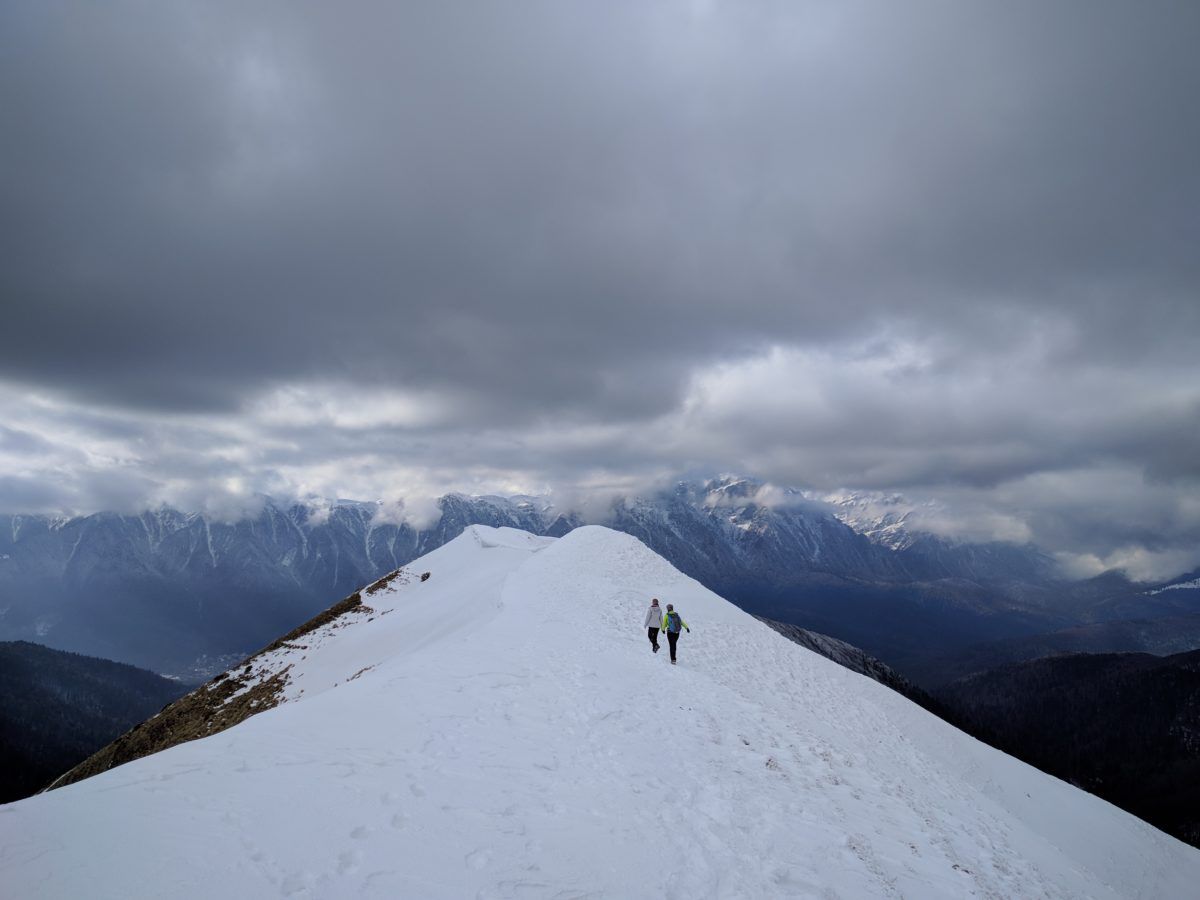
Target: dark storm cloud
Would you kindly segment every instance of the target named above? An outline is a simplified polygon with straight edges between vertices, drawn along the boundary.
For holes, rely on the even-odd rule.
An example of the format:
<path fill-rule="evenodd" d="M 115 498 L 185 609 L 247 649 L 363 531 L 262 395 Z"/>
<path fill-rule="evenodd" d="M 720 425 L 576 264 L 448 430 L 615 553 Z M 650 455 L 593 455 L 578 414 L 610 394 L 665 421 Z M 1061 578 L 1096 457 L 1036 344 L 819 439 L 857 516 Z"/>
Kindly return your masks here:
<path fill-rule="evenodd" d="M 1179 3 L 920 3 L 312 4 L 96 5 L 14 2 L 0 12 L 0 231 L 4 244 L 0 374 L 9 384 L 10 425 L 60 447 L 63 506 L 94 503 L 85 473 L 128 472 L 129 502 L 285 488 L 385 492 L 400 483 L 527 485 L 652 480 L 685 468 L 739 469 L 804 485 L 980 492 L 1019 516 L 1022 502 L 999 491 L 1024 479 L 1110 467 L 1196 496 L 1199 418 L 1200 122 L 1191 109 L 1200 83 L 1200 7 Z M 18 448 L 0 446 L 8 470 L 38 467 Z M 17 399 L 24 390 L 52 398 L 31 411 Z"/>
<path fill-rule="evenodd" d="M 0 451 L 16 454 L 34 454 L 43 452 L 51 446 L 47 441 L 29 432 L 0 425 Z"/>
<path fill-rule="evenodd" d="M 11 315 L 2 354 L 7 371 L 122 400 L 160 405 L 232 404 L 261 380 L 344 373 L 506 391 L 514 408 L 611 400 L 617 410 L 648 392 L 609 384 L 601 375 L 663 355 L 682 369 L 701 355 L 742 350 L 769 335 L 799 340 L 857 331 L 881 317 L 952 322 L 970 337 L 977 304 L 1070 309 L 1105 347 L 1139 341 L 1128 326 L 1153 313 L 1146 340 L 1159 344 L 1162 325 L 1195 324 L 1196 255 L 1187 236 L 1200 231 L 1197 118 L 1188 114 L 1196 75 L 1187 10 L 1179 6 L 1056 8 L 1020 4 L 992 13 L 945 3 L 892 11 L 872 5 L 620 6 L 363 7 L 358 15 L 314 6 L 129 8 L 10 6 L 6 18 L 5 240 L 17 264 L 4 274 Z M 1129 317 L 1121 295 L 1135 290 L 1143 314 Z M 679 383 L 666 379 L 661 403 L 673 401 Z"/>

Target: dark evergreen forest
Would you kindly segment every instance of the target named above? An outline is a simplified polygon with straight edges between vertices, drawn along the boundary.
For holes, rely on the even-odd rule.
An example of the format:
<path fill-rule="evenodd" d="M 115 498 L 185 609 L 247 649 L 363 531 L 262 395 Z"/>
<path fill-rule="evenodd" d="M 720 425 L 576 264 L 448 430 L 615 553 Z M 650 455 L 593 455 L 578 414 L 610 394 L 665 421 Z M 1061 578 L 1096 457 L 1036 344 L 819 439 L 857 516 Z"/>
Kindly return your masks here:
<path fill-rule="evenodd" d="M 1200 847 L 1200 650 L 1163 657 L 1141 654 L 1083 654 L 1051 657 L 981 672 L 952 683 L 936 692 L 938 697 L 955 711 L 959 726 L 1001 750 L 1110 801 L 1184 841 Z"/>
<path fill-rule="evenodd" d="M 27 642 L 0 642 L 0 802 L 9 802 L 30 795 L 173 700 L 190 690 L 192 686 L 172 681 L 151 672 L 115 662 L 58 651 Z"/>

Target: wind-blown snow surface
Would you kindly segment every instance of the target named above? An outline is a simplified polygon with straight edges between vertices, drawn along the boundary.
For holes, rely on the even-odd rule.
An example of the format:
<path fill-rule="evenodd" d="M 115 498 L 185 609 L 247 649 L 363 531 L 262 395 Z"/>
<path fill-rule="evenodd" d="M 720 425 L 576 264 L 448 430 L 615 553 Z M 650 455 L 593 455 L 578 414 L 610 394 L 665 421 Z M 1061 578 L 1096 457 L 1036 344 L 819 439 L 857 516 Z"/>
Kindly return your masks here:
<path fill-rule="evenodd" d="M 477 526 L 409 568 L 433 573 L 428 582 L 401 579 L 366 600 L 376 613 L 291 650 L 289 701 L 218 735 L 176 747 L 69 787 L 0 808 L 0 887 L 5 897 L 420 897 L 424 898 L 589 897 L 1188 897 L 1200 881 L 1200 853 L 1115 808 L 968 738 L 891 691 L 799 647 L 681 574 L 633 538 L 593 526 L 556 540 Z M 650 595 L 675 603 L 693 628 L 680 639 L 680 665 L 652 653 L 640 624 Z"/>

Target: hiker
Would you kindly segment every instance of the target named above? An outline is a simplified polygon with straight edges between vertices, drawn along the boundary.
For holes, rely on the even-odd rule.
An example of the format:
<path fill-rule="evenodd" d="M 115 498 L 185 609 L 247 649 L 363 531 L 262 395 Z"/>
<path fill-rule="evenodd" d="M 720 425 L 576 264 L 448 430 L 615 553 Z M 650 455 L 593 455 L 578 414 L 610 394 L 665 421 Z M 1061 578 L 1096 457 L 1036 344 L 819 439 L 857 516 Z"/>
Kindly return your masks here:
<path fill-rule="evenodd" d="M 648 636 L 654 653 L 658 652 L 660 648 L 658 641 L 658 635 L 660 628 L 662 612 L 657 598 L 652 598 L 651 603 L 645 618 L 644 625 L 647 629 Z"/>
<path fill-rule="evenodd" d="M 682 618 L 679 613 L 674 610 L 673 604 L 668 603 L 661 624 L 662 630 L 666 632 L 670 649 L 671 665 L 676 664 L 676 647 L 681 628 L 690 632 L 690 628 Z"/>

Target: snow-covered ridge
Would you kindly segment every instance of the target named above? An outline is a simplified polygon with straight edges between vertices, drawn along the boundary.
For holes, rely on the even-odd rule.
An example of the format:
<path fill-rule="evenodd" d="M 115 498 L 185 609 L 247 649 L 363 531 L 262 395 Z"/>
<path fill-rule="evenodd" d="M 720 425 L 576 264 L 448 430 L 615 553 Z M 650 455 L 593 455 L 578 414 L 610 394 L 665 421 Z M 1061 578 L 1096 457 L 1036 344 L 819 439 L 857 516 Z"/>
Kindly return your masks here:
<path fill-rule="evenodd" d="M 290 666 L 286 700 L 226 730 L 0 810 L 0 878 L 13 896 L 340 897 L 965 897 L 1184 897 L 1200 878 L 1200 853 L 1097 799 L 968 738 L 884 687 L 803 649 L 685 576 L 634 538 L 600 527 L 580 527 L 559 540 L 475 526 L 362 599 L 370 611 L 325 635 L 279 649 L 275 666 Z M 680 640 L 680 665 L 651 653 L 641 622 L 649 596 L 675 603 L 693 629 Z"/>
<path fill-rule="evenodd" d="M 316 696 L 359 678 L 390 657 L 404 653 L 409 645 L 425 643 L 442 633 L 437 619 L 448 618 L 437 602 L 427 602 L 414 591 L 430 592 L 438 587 L 431 579 L 444 568 L 443 557 L 453 559 L 459 551 L 446 546 L 425 556 L 418 565 L 402 568 L 361 590 L 360 603 L 351 616 L 340 616 L 295 640 L 286 641 L 253 658 L 250 675 L 243 690 L 248 691 L 272 679 L 284 676 L 277 702 L 286 703 Z M 553 543 L 555 539 L 539 537 L 513 529 L 470 526 L 457 541 L 472 543 L 481 550 L 515 551 L 520 554 L 535 552 Z M 396 611 L 403 604 L 408 612 L 403 630 L 392 628 L 369 629 L 365 626 Z M 486 594 L 476 594 L 472 599 L 477 605 Z"/>
<path fill-rule="evenodd" d="M 216 734 L 279 705 L 292 703 L 329 691 L 358 678 L 373 668 L 376 663 L 361 664 L 361 660 L 381 653 L 372 642 L 383 636 L 389 643 L 387 652 L 395 652 L 398 646 L 389 630 L 364 630 L 364 626 L 395 611 L 398 602 L 413 600 L 408 592 L 432 578 L 432 570 L 417 572 L 402 567 L 372 583 L 209 681 L 195 691 L 173 703 L 143 724 L 63 775 L 50 788 L 69 785 L 150 754 L 160 752 L 187 741 Z M 470 526 L 458 540 L 483 548 L 533 552 L 554 541 L 513 529 Z M 423 561 L 437 563 L 441 555 L 434 551 Z"/>

